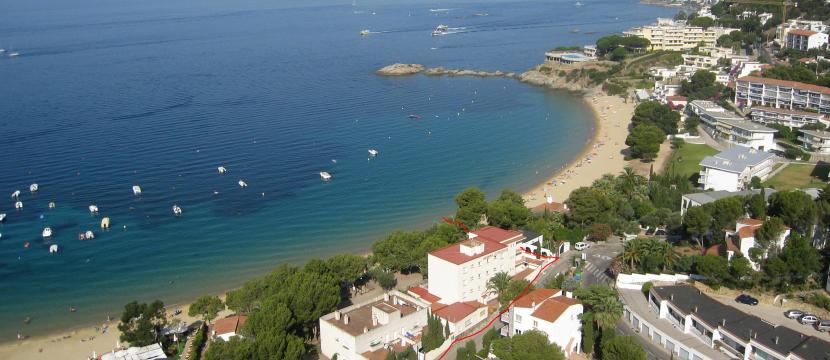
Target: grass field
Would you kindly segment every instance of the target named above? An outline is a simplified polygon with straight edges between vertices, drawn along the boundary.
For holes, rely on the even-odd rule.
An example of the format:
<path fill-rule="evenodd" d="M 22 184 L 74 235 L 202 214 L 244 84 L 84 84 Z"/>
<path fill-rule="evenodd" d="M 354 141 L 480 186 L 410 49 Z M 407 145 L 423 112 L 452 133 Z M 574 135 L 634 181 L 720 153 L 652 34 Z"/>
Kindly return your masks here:
<path fill-rule="evenodd" d="M 828 175 L 830 172 L 830 164 L 821 162 L 815 165 L 809 164 L 790 164 L 780 172 L 766 182 L 765 184 L 778 190 L 789 190 L 797 188 L 823 188 L 827 185 Z"/>
<path fill-rule="evenodd" d="M 690 144 L 686 143 L 679 149 L 673 152 L 666 167 L 666 171 L 674 171 L 679 174 L 683 174 L 690 178 L 695 174 L 699 173 L 700 169 L 699 163 L 704 157 L 714 155 L 718 153 L 718 151 L 704 144 Z"/>

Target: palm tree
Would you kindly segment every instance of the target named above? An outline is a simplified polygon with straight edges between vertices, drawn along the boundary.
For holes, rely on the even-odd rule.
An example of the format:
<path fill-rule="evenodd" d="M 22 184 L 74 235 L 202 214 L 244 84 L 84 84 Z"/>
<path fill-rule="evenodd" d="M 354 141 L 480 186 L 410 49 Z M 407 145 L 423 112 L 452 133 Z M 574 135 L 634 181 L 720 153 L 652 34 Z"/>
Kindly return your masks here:
<path fill-rule="evenodd" d="M 679 260 L 679 256 L 672 245 L 668 243 L 661 243 L 663 270 L 665 271 L 672 268 L 676 265 Z"/>
<path fill-rule="evenodd" d="M 641 176 L 636 173 L 632 167 L 628 166 L 620 173 L 619 177 L 622 181 L 622 189 L 625 194 L 632 197 L 636 189 L 642 185 L 645 179 Z"/>
<path fill-rule="evenodd" d="M 631 270 L 633 270 L 635 266 L 635 262 L 639 262 L 641 258 L 640 240 L 639 238 L 627 242 L 624 244 L 624 248 L 622 254 L 622 261 L 630 263 Z"/>
<path fill-rule="evenodd" d="M 598 326 L 604 329 L 612 328 L 623 315 L 623 307 L 618 298 L 609 296 L 598 299 L 599 301 L 592 306 L 592 311 L 594 314 L 594 318 Z"/>
<path fill-rule="evenodd" d="M 494 293 L 501 296 L 508 287 L 512 278 L 505 272 L 499 272 L 489 279 L 487 284 L 487 288 L 488 292 Z"/>

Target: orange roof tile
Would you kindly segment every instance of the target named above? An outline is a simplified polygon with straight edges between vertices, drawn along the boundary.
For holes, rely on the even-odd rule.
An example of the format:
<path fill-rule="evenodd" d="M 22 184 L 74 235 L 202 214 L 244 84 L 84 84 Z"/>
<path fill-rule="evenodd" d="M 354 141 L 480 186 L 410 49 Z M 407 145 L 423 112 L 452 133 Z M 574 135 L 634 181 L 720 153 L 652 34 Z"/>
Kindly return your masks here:
<path fill-rule="evenodd" d="M 512 280 L 519 280 L 523 279 L 528 275 L 533 272 L 534 269 L 532 269 L 528 268 L 516 274 L 511 277 Z"/>
<path fill-rule="evenodd" d="M 830 94 L 830 88 L 809 84 L 793 81 L 775 79 L 759 77 L 755 76 L 746 76 L 737 79 L 737 81 L 758 83 L 781 86 L 796 88 L 805 90 L 809 90 L 826 94 Z"/>
<path fill-rule="evenodd" d="M 803 36 L 811 36 L 817 34 L 817 32 L 809 30 L 803 29 L 792 29 L 788 31 L 787 30 L 787 34 L 793 34 Z"/>
<path fill-rule="evenodd" d="M 568 209 L 566 208 L 565 204 L 559 202 L 555 202 L 549 203 L 546 202 L 537 206 L 531 209 L 533 212 L 542 213 L 546 211 L 546 210 L 550 212 L 557 213 L 567 213 Z"/>
<path fill-rule="evenodd" d="M 492 226 L 488 226 L 471 232 L 477 235 L 477 239 L 489 240 L 503 244 L 509 244 L 523 239 L 524 237 L 522 232 L 511 230 L 506 230 Z"/>
<path fill-rule="evenodd" d="M 434 303 L 440 301 L 441 298 L 431 293 L 426 289 L 420 286 L 409 288 L 409 292 L 414 294 L 426 301 L 430 303 Z"/>
<path fill-rule="evenodd" d="M 546 300 L 533 312 L 531 316 L 545 321 L 553 323 L 571 306 L 581 304 L 578 300 L 562 296 L 558 296 Z"/>
<path fill-rule="evenodd" d="M 213 329 L 216 335 L 221 335 L 225 334 L 234 333 L 238 334 L 241 328 L 247 320 L 247 316 L 243 315 L 236 315 L 217 320 L 214 324 Z"/>
<path fill-rule="evenodd" d="M 480 253 L 469 256 L 461 252 L 461 245 L 467 243 L 471 240 L 467 240 L 457 243 L 448 245 L 448 246 L 435 250 L 429 253 L 431 255 L 452 263 L 459 265 L 490 254 L 496 251 L 507 248 L 506 246 L 497 242 L 491 241 L 481 241 L 480 243 L 484 244 L 484 250 Z"/>
<path fill-rule="evenodd" d="M 759 226 L 764 224 L 764 221 L 755 219 L 747 218 L 743 218 L 745 219 L 738 219 L 737 223 L 746 225 L 751 226 Z"/>
<path fill-rule="evenodd" d="M 435 315 L 444 319 L 452 323 L 455 323 L 462 320 L 477 310 L 486 306 L 485 305 L 475 301 L 469 301 L 467 302 L 458 302 L 445 306 L 433 311 Z"/>
<path fill-rule="evenodd" d="M 540 304 L 545 300 L 549 298 L 553 297 L 561 293 L 561 290 L 557 289 L 538 288 L 521 297 L 515 302 L 514 306 L 524 308 L 532 308 L 533 303 Z"/>

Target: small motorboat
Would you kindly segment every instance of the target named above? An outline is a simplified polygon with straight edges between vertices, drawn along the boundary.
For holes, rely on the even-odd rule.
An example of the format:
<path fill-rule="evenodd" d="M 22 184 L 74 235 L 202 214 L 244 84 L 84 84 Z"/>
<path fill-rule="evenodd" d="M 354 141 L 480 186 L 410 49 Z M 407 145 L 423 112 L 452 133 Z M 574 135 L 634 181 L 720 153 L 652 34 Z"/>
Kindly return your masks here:
<path fill-rule="evenodd" d="M 181 216 L 182 212 L 182 208 L 175 204 L 174 204 L 172 208 L 172 210 L 175 216 Z"/>
<path fill-rule="evenodd" d="M 368 152 L 370 156 L 374 157 L 378 155 L 379 155 L 379 151 L 375 149 L 369 149 Z"/>
<path fill-rule="evenodd" d="M 39 188 L 39 185 L 36 183 L 32 183 L 29 188 L 31 193 L 37 192 Z"/>
<path fill-rule="evenodd" d="M 319 173 L 320 176 L 323 181 L 328 181 L 332 179 L 332 175 L 330 173 L 323 171 Z"/>
<path fill-rule="evenodd" d="M 217 170 L 219 174 L 225 174 L 227 170 L 226 169 L 226 168 L 222 166 L 218 166 L 220 167 L 217 167 Z"/>
<path fill-rule="evenodd" d="M 423 117 L 417 114 L 411 114 L 407 116 L 409 117 L 407 118 L 412 119 L 420 119 Z"/>
<path fill-rule="evenodd" d="M 238 182 L 238 184 L 241 188 L 245 188 L 249 185 L 242 179 L 241 178 Z"/>
<path fill-rule="evenodd" d="M 56 203 L 54 202 L 49 202 L 48 204 L 48 208 L 50 209 L 54 209 L 56 207 Z"/>
<path fill-rule="evenodd" d="M 576 1 L 574 5 L 578 7 L 580 7 L 584 5 L 582 2 L 578 1 Z"/>
<path fill-rule="evenodd" d="M 96 214 L 100 211 L 99 210 L 96 204 L 90 204 L 88 208 L 91 214 Z"/>
<path fill-rule="evenodd" d="M 19 198 L 21 192 L 19 191 L 21 190 L 18 190 L 14 191 L 11 195 L 12 198 Z"/>
<path fill-rule="evenodd" d="M 140 186 L 136 185 L 135 184 L 132 188 L 132 190 L 135 196 L 141 195 L 142 191 Z"/>
<path fill-rule="evenodd" d="M 448 33 L 449 27 L 446 25 L 438 25 L 432 33 L 432 36 L 438 36 L 447 35 Z"/>
<path fill-rule="evenodd" d="M 360 33 L 361 36 L 367 36 L 371 34 L 371 31 L 367 29 L 363 29 L 365 30 L 361 30 Z"/>
<path fill-rule="evenodd" d="M 82 241 L 85 240 L 90 240 L 94 238 L 95 237 L 93 232 L 91 230 L 87 230 L 86 232 L 79 233 L 78 239 Z"/>
<path fill-rule="evenodd" d="M 50 238 L 52 235 L 52 229 L 49 227 L 47 227 L 43 229 L 42 233 L 42 237 L 45 238 Z"/>
<path fill-rule="evenodd" d="M 0 222 L 4 222 L 6 218 L 6 213 L 0 213 Z"/>
<path fill-rule="evenodd" d="M 17 57 L 21 54 L 18 52 L 12 52 L 8 54 L 8 57 L 12 58 Z"/>
<path fill-rule="evenodd" d="M 102 229 L 109 229 L 110 225 L 110 219 L 109 217 L 105 217 L 101 220 L 101 224 L 100 225 Z"/>
<path fill-rule="evenodd" d="M 18 201 L 16 202 L 15 203 L 15 209 L 20 210 L 23 208 L 23 203 L 22 201 Z"/>
<path fill-rule="evenodd" d="M 57 253 L 59 249 L 57 244 L 52 244 L 49 248 L 49 252 L 55 254 L 53 253 Z"/>

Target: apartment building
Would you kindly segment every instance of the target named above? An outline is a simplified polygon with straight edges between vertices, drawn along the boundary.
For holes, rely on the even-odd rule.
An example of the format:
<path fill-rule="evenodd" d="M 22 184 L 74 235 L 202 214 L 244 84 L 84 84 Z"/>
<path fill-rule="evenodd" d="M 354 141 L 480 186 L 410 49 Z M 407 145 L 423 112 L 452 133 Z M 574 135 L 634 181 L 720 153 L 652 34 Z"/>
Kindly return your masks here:
<path fill-rule="evenodd" d="M 745 107 L 764 106 L 769 107 L 784 108 L 792 110 L 807 109 L 825 114 L 830 113 L 830 88 L 798 82 L 749 76 L 736 79 L 735 103 L 741 108 Z"/>
<path fill-rule="evenodd" d="M 779 25 L 775 41 L 783 47 L 787 44 L 787 38 L 789 33 L 794 30 L 801 30 L 826 34 L 830 33 L 830 28 L 821 21 L 813 20 L 791 19 L 784 24 Z"/>
<path fill-rule="evenodd" d="M 702 168 L 698 181 L 703 189 L 734 191 L 743 190 L 753 177 L 758 177 L 762 180 L 766 179 L 771 171 L 774 160 L 773 154 L 750 148 L 737 146 L 726 150 L 714 156 L 707 156 L 699 163 Z"/>
<path fill-rule="evenodd" d="M 830 132 L 822 130 L 799 130 L 803 134 L 797 138 L 802 144 L 802 148 L 807 151 L 822 154 L 826 154 L 830 153 Z"/>
<path fill-rule="evenodd" d="M 826 47 L 828 43 L 828 34 L 804 29 L 792 29 L 787 32 L 784 47 L 791 49 L 802 51 L 806 51 L 812 49 L 820 49 Z"/>
<path fill-rule="evenodd" d="M 704 55 L 682 54 L 684 65 L 688 66 L 692 66 L 700 68 L 712 68 L 718 65 L 719 58 L 712 56 Z"/>
<path fill-rule="evenodd" d="M 820 123 L 826 125 L 830 124 L 826 119 L 825 115 L 817 113 L 798 110 L 793 110 L 761 106 L 757 106 L 752 108 L 749 116 L 752 121 L 764 124 L 776 124 L 786 126 L 790 128 L 800 128 L 806 125 L 811 125 Z"/>
<path fill-rule="evenodd" d="M 430 307 L 427 303 L 398 291 L 392 291 L 367 302 L 353 305 L 322 316 L 319 321 L 320 331 L 320 347 L 323 354 L 329 359 L 358 360 L 383 359 L 387 353 L 392 350 L 399 352 L 411 347 L 417 352 L 420 347 L 420 338 L 427 323 L 427 318 Z"/>
<path fill-rule="evenodd" d="M 701 123 L 706 131 L 715 138 L 727 141 L 737 145 L 763 151 L 768 151 L 778 148 L 773 138 L 777 130 L 746 120 L 739 116 L 710 101 L 700 100 L 693 100 L 687 107 L 689 113 L 700 117 Z"/>
<path fill-rule="evenodd" d="M 672 19 L 664 18 L 658 18 L 656 24 L 645 26 L 632 28 L 631 30 L 624 32 L 625 35 L 642 37 L 650 41 L 651 45 L 651 50 L 671 50 L 676 51 L 689 50 L 699 46 L 710 47 L 714 46 L 719 37 L 737 30 L 732 28 L 712 27 L 705 29 L 701 27 L 687 25 L 686 21 L 676 21 Z"/>

